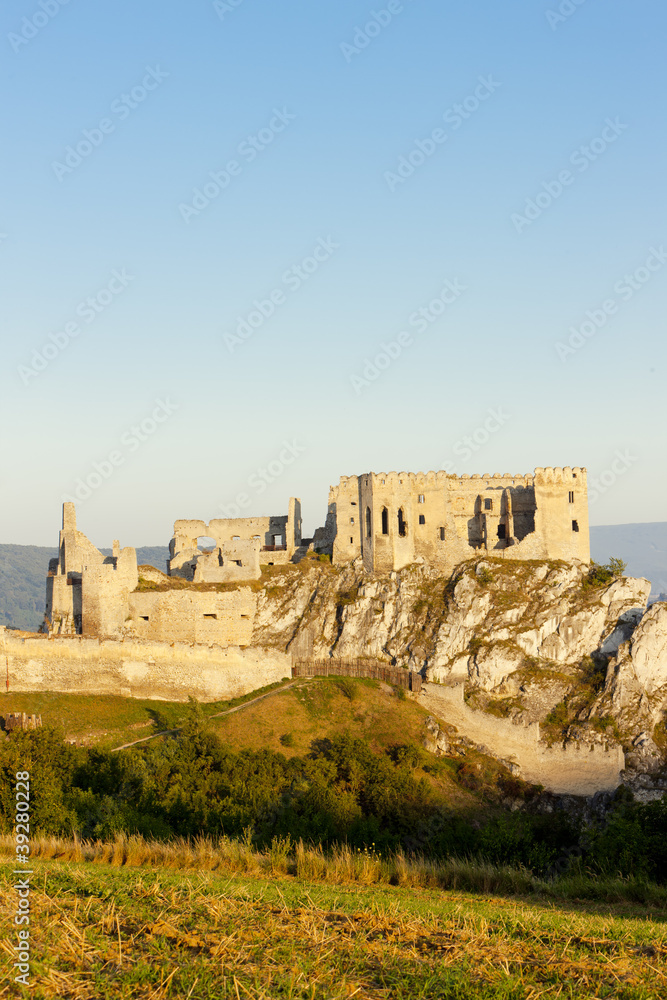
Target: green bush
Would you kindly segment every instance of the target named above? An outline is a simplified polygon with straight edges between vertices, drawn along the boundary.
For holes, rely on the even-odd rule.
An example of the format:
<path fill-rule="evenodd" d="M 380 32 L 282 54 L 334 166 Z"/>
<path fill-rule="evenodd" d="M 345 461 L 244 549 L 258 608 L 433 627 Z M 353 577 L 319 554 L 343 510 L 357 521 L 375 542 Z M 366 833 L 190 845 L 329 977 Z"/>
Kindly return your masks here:
<path fill-rule="evenodd" d="M 107 839 L 125 833 L 166 840 L 179 837 L 248 835 L 255 846 L 272 849 L 279 864 L 287 838 L 330 846 L 342 844 L 384 852 L 400 849 L 433 858 L 476 856 L 492 864 L 522 866 L 537 874 L 572 873 L 591 871 L 601 877 L 667 884 L 667 798 L 646 804 L 635 803 L 630 792 L 620 788 L 605 819 L 586 825 L 559 810 L 539 813 L 541 798 L 486 759 L 437 760 L 439 768 L 455 769 L 457 783 L 495 803 L 508 796 L 525 800 L 524 809 L 482 821 L 447 812 L 438 807 L 426 772 L 430 758 L 415 744 L 398 744 L 385 753 L 376 752 L 368 742 L 345 734 L 312 743 L 309 755 L 288 757 L 271 750 L 232 750 L 207 728 L 197 704 L 190 706 L 186 726 L 177 736 L 116 753 L 71 747 L 54 728 L 14 732 L 0 744 L 0 828 L 11 833 L 15 817 L 15 772 L 29 770 L 31 791 L 31 833 Z"/>
<path fill-rule="evenodd" d="M 621 559 L 612 557 L 607 564 L 599 564 L 593 561 L 591 562 L 588 574 L 584 580 L 582 586 L 584 590 L 606 586 L 615 579 L 623 576 L 626 568 L 626 563 Z"/>

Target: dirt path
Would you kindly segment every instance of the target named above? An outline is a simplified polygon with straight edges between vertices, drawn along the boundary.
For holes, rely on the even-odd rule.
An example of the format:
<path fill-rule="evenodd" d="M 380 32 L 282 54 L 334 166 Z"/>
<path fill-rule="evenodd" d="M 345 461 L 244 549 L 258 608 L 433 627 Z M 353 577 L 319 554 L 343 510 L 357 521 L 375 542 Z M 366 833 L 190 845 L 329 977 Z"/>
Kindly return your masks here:
<path fill-rule="evenodd" d="M 208 719 L 213 719 L 232 714 L 248 707 L 260 701 L 287 690 L 306 680 L 306 678 L 300 678 L 299 681 L 292 681 L 284 686 L 268 692 L 232 708 L 206 717 Z M 170 735 L 174 735 L 180 732 L 182 727 L 161 731 L 140 739 L 127 743 L 115 748 L 112 748 L 110 752 L 115 752 L 152 740 L 161 736 Z"/>

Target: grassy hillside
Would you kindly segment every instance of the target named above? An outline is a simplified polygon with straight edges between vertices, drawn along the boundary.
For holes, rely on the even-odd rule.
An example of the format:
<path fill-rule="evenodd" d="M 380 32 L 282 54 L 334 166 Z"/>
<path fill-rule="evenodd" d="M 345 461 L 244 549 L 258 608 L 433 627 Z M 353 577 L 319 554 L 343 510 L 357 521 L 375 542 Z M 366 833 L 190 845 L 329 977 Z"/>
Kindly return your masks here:
<path fill-rule="evenodd" d="M 312 740 L 328 738 L 340 733 L 368 738 L 377 749 L 409 740 L 421 742 L 427 712 L 414 701 L 397 695 L 394 689 L 374 681 L 343 678 L 300 679 L 295 685 L 278 684 L 230 702 L 213 702 L 201 706 L 202 713 L 210 719 L 214 731 L 235 749 L 272 749 L 290 756 L 307 752 Z M 82 745 L 110 748 L 184 724 L 190 707 L 186 704 L 108 696 L 69 695 L 49 692 L 27 693 L 0 692 L 0 715 L 22 711 L 41 714 L 43 723 L 62 727 L 67 739 Z M 217 714 L 241 705 L 248 706 L 216 719 Z M 270 697 L 258 700 L 266 692 Z"/>
<path fill-rule="evenodd" d="M 233 751 L 276 751 L 287 757 L 307 756 L 313 747 L 342 734 L 365 739 L 374 751 L 383 752 L 394 746 L 407 744 L 422 745 L 428 713 L 413 700 L 400 696 L 394 689 L 374 681 L 343 678 L 316 678 L 289 684 L 277 684 L 234 701 L 203 704 L 200 709 L 214 731 Z M 192 710 L 187 704 L 102 696 L 67 695 L 48 692 L 28 693 L 0 693 L 0 717 L 12 712 L 41 713 L 43 724 L 61 727 L 67 740 L 85 747 L 117 748 L 184 724 Z M 459 811 L 488 813 L 488 801 L 501 798 L 494 785 L 502 769 L 496 762 L 469 748 L 466 753 L 464 773 L 459 774 L 456 759 L 434 758 L 426 778 L 441 805 Z M 470 782 L 472 769 L 480 779 Z"/>
<path fill-rule="evenodd" d="M 36 998 L 115 998 L 215 1000 L 349 1000 L 533 1000 L 539 997 L 642 999 L 667 998 L 667 929 L 663 913 L 636 906 L 584 905 L 537 898 L 533 900 L 372 884 L 336 884 L 283 874 L 280 849 L 274 850 L 274 873 L 197 870 L 187 872 L 35 860 L 31 898 L 32 996 Z M 11 872 L 0 875 L 0 922 L 5 952 L 12 955 L 14 903 Z M 17 986 L 4 986 L 3 995 L 19 995 Z M 10 974 L 7 960 L 3 969 L 6 984 Z M 122 862 L 122 845 L 115 863 Z"/>

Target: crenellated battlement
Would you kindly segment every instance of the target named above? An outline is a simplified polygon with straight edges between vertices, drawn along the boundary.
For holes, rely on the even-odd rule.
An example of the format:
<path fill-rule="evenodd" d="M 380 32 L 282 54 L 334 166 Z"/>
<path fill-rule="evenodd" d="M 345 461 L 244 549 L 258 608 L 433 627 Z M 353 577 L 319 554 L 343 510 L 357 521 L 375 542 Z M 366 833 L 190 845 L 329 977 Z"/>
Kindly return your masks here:
<path fill-rule="evenodd" d="M 370 473 L 352 476 L 341 476 L 338 487 L 330 486 L 330 494 L 338 489 L 356 488 L 361 485 L 386 486 L 392 488 L 400 487 L 441 486 L 448 484 L 467 484 L 472 481 L 508 485 L 533 485 L 537 482 L 569 483 L 574 479 L 585 480 L 587 470 L 583 467 L 567 467 L 559 468 L 548 467 L 535 469 L 533 473 L 485 472 L 472 474 L 464 473 L 458 475 L 444 470 L 412 473 L 401 471 Z"/>
<path fill-rule="evenodd" d="M 572 485 L 573 480 L 578 480 L 586 482 L 587 474 L 587 469 L 584 467 L 546 467 L 546 468 L 535 468 L 535 480 L 537 484 L 548 483 L 559 483 Z"/>

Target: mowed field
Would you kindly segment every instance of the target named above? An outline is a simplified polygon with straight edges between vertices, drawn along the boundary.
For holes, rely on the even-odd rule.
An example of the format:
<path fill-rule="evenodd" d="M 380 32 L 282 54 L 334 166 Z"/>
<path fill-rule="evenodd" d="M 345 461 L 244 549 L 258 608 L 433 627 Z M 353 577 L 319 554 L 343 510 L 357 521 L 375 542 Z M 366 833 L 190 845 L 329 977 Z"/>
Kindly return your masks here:
<path fill-rule="evenodd" d="M 225 875 L 218 872 L 119 867 L 102 864 L 35 861 L 31 902 L 31 997 L 82 1000 L 102 998 L 225 1000 L 289 998 L 293 1000 L 412 1000 L 416 998 L 514 1000 L 547 997 L 634 1000 L 667 997 L 667 929 L 663 914 L 629 906 L 543 902 L 454 892 L 407 889 L 400 886 L 331 885 L 280 876 Z M 14 893 L 10 871 L 4 868 L 0 901 L 3 952 L 1 996 L 26 995 L 12 982 Z"/>

